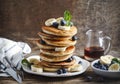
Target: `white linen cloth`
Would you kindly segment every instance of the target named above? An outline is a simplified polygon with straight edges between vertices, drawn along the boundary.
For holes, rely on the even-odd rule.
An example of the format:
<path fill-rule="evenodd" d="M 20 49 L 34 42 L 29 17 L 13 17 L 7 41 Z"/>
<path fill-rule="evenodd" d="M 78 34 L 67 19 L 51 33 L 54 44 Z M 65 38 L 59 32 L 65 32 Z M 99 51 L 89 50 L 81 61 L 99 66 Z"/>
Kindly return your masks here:
<path fill-rule="evenodd" d="M 9 61 L 11 63 L 16 67 L 18 68 L 16 69 L 20 69 L 21 67 L 21 61 L 24 57 L 25 55 L 31 52 L 31 50 L 30 46 L 26 43 L 22 42 L 18 42 L 14 41 L 4 38 L 0 38 L 0 61 L 4 64 L 6 64 L 3 58 L 6 56 L 6 57 Z M 7 76 L 9 75 L 5 73 L 4 70 L 0 69 L 0 76 Z"/>

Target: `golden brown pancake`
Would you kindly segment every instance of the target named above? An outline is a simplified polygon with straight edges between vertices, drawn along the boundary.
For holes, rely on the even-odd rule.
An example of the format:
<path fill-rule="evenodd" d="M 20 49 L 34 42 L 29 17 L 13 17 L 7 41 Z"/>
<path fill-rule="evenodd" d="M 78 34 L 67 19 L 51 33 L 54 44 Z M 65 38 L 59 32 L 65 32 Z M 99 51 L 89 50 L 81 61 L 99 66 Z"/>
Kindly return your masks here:
<path fill-rule="evenodd" d="M 40 41 L 40 39 L 38 40 L 36 40 L 35 43 L 40 49 L 45 49 L 52 50 L 50 49 L 55 50 L 57 48 L 65 48 L 61 46 L 54 46 L 46 44 L 42 44 Z M 68 45 L 68 47 L 69 47 L 69 46 Z M 66 46 L 66 48 L 67 48 L 67 47 Z"/>
<path fill-rule="evenodd" d="M 35 42 L 37 46 L 41 49 L 55 49 L 56 47 L 57 46 L 46 45 L 48 44 L 43 44 L 39 41 L 41 40 L 36 40 Z"/>
<path fill-rule="evenodd" d="M 60 41 L 50 40 L 43 38 L 41 39 L 46 42 L 48 45 L 57 46 L 70 46 L 75 45 L 77 41 L 68 40 Z"/>
<path fill-rule="evenodd" d="M 55 72 L 60 69 L 59 67 L 57 68 L 47 67 L 43 66 L 43 70 L 49 72 Z"/>
<path fill-rule="evenodd" d="M 41 52 L 46 55 L 58 56 L 56 57 L 61 56 L 68 55 L 73 53 L 75 49 L 75 46 L 69 46 L 68 49 L 67 47 L 65 51 L 60 51 L 50 50 L 44 49 L 40 49 L 40 53 Z"/>
<path fill-rule="evenodd" d="M 76 60 L 74 59 L 69 62 L 65 61 L 59 62 L 49 62 L 42 60 L 41 61 L 41 65 L 45 65 L 49 67 L 54 66 L 70 66 L 76 62 Z"/>
<path fill-rule="evenodd" d="M 43 26 L 42 29 L 43 32 L 47 34 L 59 36 L 74 36 L 77 32 L 77 28 L 74 26 L 71 27 L 70 30 L 61 30 L 53 27 Z"/>
<path fill-rule="evenodd" d="M 60 69 L 63 68 L 65 68 L 67 70 L 71 67 L 75 65 L 76 63 L 68 67 L 51 67 L 43 66 L 43 70 L 46 71 L 51 72 L 55 72 Z"/>
<path fill-rule="evenodd" d="M 73 55 L 71 54 L 63 56 L 57 56 L 59 57 L 55 56 L 50 56 L 46 55 L 41 52 L 40 55 L 41 59 L 48 62 L 59 62 L 64 61 L 71 57 Z"/>
<path fill-rule="evenodd" d="M 43 32 L 39 32 L 38 35 L 42 38 L 54 40 L 67 40 L 72 38 L 72 36 L 58 36 L 47 34 Z"/>

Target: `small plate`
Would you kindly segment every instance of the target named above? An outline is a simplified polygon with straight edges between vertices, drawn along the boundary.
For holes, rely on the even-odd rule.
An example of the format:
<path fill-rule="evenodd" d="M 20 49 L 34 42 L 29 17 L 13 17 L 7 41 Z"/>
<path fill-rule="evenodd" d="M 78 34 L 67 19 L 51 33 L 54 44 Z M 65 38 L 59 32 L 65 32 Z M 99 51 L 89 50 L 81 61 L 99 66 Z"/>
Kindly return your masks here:
<path fill-rule="evenodd" d="M 29 68 L 23 65 L 22 66 L 23 70 L 28 73 L 38 75 L 50 77 L 66 77 L 78 75 L 84 73 L 90 65 L 91 64 L 87 61 L 77 56 L 73 56 L 77 61 L 81 61 L 82 63 L 83 69 L 81 71 L 77 72 L 68 72 L 64 74 L 58 74 L 55 72 L 45 72 L 39 73 L 31 71 Z M 36 55 L 34 55 L 27 58 L 29 60 L 31 58 L 35 58 L 40 59 L 40 56 Z"/>
<path fill-rule="evenodd" d="M 95 60 L 91 63 L 91 66 L 94 72 L 99 75 L 110 78 L 120 78 L 120 71 L 112 71 L 104 70 L 94 67 L 93 65 L 99 61 L 99 59 Z"/>

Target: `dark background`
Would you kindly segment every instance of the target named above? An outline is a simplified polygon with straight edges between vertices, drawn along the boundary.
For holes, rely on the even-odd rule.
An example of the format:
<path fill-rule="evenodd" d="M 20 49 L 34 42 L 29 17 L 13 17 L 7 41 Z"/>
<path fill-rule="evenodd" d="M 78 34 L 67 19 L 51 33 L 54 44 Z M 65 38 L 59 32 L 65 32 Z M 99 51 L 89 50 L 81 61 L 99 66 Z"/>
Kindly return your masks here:
<path fill-rule="evenodd" d="M 77 51 L 75 52 L 79 52 L 79 50 L 83 50 L 84 43 L 85 37 L 85 33 L 89 28 L 94 29 L 101 30 L 103 31 L 112 38 L 112 49 L 115 50 L 119 50 L 120 46 L 120 4 L 120 0 L 0 0 L 0 36 L 3 37 L 17 41 L 21 41 L 28 42 L 27 38 L 36 38 L 38 37 L 37 33 L 39 32 L 42 25 L 44 25 L 45 20 L 52 17 L 58 18 L 57 17 L 63 16 L 63 12 L 66 10 L 69 10 L 72 14 L 72 20 L 77 27 L 78 28 L 78 32 L 77 35 L 79 38 L 77 45 Z"/>

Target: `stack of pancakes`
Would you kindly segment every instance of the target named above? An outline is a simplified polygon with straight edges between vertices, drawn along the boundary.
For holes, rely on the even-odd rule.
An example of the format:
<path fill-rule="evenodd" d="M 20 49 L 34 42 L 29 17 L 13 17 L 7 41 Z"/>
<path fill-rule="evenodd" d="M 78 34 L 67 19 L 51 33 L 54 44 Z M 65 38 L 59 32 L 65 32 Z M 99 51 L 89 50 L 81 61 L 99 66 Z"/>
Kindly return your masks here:
<path fill-rule="evenodd" d="M 71 39 L 75 36 L 75 35 L 77 32 L 77 28 L 74 26 L 70 26 L 72 27 L 68 30 L 63 30 L 50 26 L 43 26 L 42 29 L 42 31 L 37 34 L 40 36 L 40 40 L 36 41 L 37 46 L 40 48 L 40 52 L 41 62 L 40 62 L 45 72 L 46 71 L 56 71 L 62 68 L 66 68 L 68 69 L 73 66 L 77 63 L 75 59 L 72 57 L 74 50 L 75 52 L 75 47 L 74 45 L 76 44 L 76 40 Z"/>

